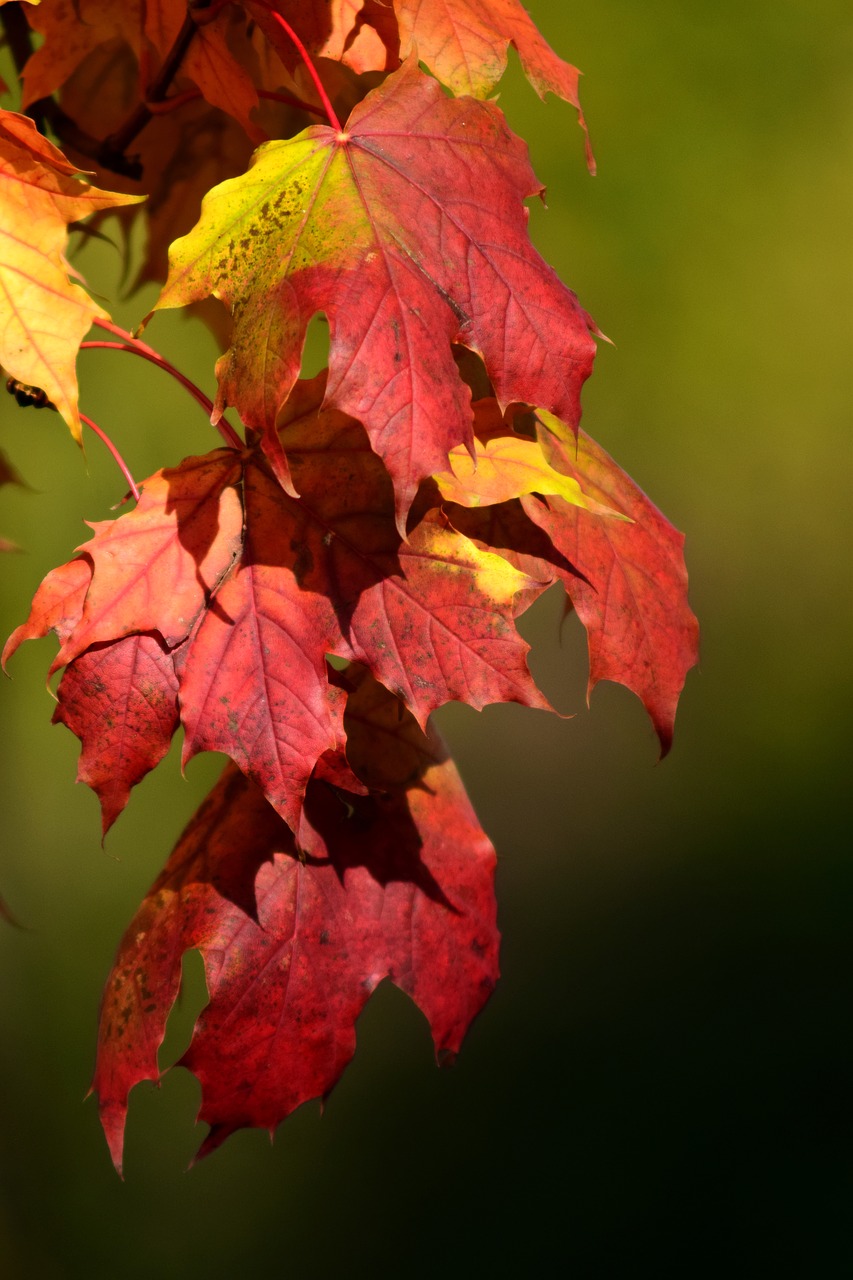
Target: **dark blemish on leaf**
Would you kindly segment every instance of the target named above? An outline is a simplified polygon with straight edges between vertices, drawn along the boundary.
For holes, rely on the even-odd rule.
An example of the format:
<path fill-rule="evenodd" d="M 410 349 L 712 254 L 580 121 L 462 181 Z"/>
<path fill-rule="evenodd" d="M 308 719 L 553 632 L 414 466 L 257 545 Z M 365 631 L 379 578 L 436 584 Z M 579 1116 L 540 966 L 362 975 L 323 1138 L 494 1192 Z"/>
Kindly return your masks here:
<path fill-rule="evenodd" d="M 329 931 L 325 929 L 321 931 L 319 938 L 320 945 L 328 945 L 330 942 L 330 936 Z"/>
<path fill-rule="evenodd" d="M 290 549 L 295 553 L 292 570 L 297 582 L 301 587 L 304 580 L 311 572 L 313 568 L 313 556 L 309 547 L 305 542 L 295 539 L 290 542 Z"/>

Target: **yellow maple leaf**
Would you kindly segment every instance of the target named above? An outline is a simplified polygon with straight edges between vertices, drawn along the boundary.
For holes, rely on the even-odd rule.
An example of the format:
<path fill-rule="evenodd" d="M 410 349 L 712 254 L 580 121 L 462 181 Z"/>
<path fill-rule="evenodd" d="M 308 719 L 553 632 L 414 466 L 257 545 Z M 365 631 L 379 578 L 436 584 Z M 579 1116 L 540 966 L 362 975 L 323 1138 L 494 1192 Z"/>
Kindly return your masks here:
<path fill-rule="evenodd" d="M 0 363 L 16 380 L 42 388 L 64 418 L 78 444 L 81 436 L 75 363 L 80 344 L 95 318 L 109 318 L 80 285 L 71 281 L 65 255 L 68 225 L 97 211 L 138 202 L 142 198 L 100 190 L 88 184 L 62 153 L 38 132 L 29 117 L 0 110 Z"/>
<path fill-rule="evenodd" d="M 449 452 L 450 469 L 434 476 L 443 498 L 469 508 L 492 505 L 533 493 L 545 496 L 558 496 L 572 504 L 601 515 L 617 516 L 615 511 L 585 494 L 577 480 L 558 471 L 549 464 L 538 441 L 514 435 L 510 436 L 494 436 L 486 440 L 476 439 L 474 458 L 462 444 Z"/>

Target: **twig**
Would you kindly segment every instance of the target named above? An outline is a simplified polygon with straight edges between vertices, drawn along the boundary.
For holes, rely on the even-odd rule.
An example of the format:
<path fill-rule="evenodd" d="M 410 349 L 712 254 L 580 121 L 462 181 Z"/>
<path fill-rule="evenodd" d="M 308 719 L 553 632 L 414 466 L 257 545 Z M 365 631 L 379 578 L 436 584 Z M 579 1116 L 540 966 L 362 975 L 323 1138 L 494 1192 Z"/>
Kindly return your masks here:
<path fill-rule="evenodd" d="M 112 169 L 117 158 L 127 161 L 126 149 L 153 117 L 148 103 L 157 103 L 165 98 L 198 26 L 192 15 L 192 9 L 203 9 L 208 7 L 207 0 L 200 0 L 188 10 L 181 28 L 171 48 L 165 58 L 159 73 L 146 92 L 145 101 L 139 103 L 121 127 L 103 141 L 99 162 L 105 167 Z"/>
<path fill-rule="evenodd" d="M 301 99 L 296 96 L 283 91 L 272 91 L 257 89 L 259 99 L 274 101 L 288 105 L 326 120 L 326 114 L 323 109 Z M 149 101 L 147 105 L 153 115 L 164 115 L 202 97 L 201 89 L 190 89 L 156 103 Z"/>

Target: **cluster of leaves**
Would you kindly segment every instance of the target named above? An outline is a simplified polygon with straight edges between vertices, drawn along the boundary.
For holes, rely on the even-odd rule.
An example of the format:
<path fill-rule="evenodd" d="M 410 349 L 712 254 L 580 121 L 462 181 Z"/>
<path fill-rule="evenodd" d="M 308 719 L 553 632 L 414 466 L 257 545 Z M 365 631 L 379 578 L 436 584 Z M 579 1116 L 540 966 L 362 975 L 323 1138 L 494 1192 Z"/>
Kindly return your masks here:
<path fill-rule="evenodd" d="M 356 1018 L 373 988 L 388 976 L 424 1009 L 439 1053 L 452 1056 L 498 978 L 492 851 L 429 715 L 451 699 L 479 708 L 503 700 L 549 709 L 531 677 L 514 619 L 557 581 L 589 633 L 590 681 L 618 680 L 639 694 L 667 751 L 678 697 L 697 650 L 679 534 L 579 426 L 581 385 L 592 369 L 596 326 L 528 240 L 526 200 L 543 190 L 491 95 L 513 43 L 533 87 L 577 104 L 577 72 L 546 45 L 518 0 L 271 0 L 188 4 L 174 0 L 47 0 L 2 6 L 8 40 L 22 76 L 24 114 L 0 112 L 0 281 L 6 300 L 0 328 L 0 360 L 10 377 L 37 389 L 82 436 L 75 366 L 80 345 L 113 346 L 172 368 L 139 337 L 120 331 L 75 279 L 64 256 L 69 226 L 89 215 L 145 220 L 146 247 L 138 279 L 162 282 L 157 309 L 223 302 L 212 322 L 224 339 L 215 405 L 193 386 L 225 445 L 132 485 L 134 509 L 95 526 L 73 560 L 48 573 L 3 654 L 4 664 L 22 641 L 56 633 L 57 719 L 81 738 L 79 775 L 100 797 L 105 834 L 182 726 L 184 761 L 201 751 L 222 751 L 232 762 L 185 832 L 123 938 L 104 998 L 94 1085 L 114 1162 L 120 1167 L 128 1094 L 136 1081 L 159 1078 L 157 1055 L 188 947 L 202 952 L 210 998 L 183 1061 L 201 1080 L 208 1152 L 241 1125 L 274 1127 L 303 1100 L 328 1094 L 354 1051 Z M 329 368 L 311 380 L 299 378 L 307 323 L 318 311 L 329 319 Z M 93 324 L 106 338 L 84 343 Z"/>

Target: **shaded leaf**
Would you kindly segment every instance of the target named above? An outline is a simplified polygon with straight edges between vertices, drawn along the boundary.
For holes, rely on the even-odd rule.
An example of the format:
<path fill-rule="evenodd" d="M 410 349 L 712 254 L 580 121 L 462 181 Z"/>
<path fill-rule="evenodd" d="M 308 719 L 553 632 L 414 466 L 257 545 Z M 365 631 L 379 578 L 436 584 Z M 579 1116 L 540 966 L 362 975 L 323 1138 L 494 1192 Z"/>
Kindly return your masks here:
<path fill-rule="evenodd" d="M 256 86 L 243 63 L 249 56 L 250 45 L 246 32 L 246 17 L 240 10 L 229 7 L 210 21 L 198 24 L 180 64 L 180 76 L 198 87 L 208 103 L 226 112 L 237 121 L 250 139 L 257 144 L 265 138 L 264 133 L 250 117 L 259 102 Z M 161 63 L 167 58 L 181 30 L 187 15 L 187 4 L 166 0 L 146 0 L 144 12 L 146 34 L 160 55 Z"/>
<path fill-rule="evenodd" d="M 383 0 L 325 0 L 322 5 L 305 6 L 304 0 L 274 0 L 270 3 L 254 3 L 250 1 L 245 7 L 292 71 L 301 65 L 296 49 L 277 24 L 270 20 L 269 12 L 279 13 L 296 31 L 312 55 L 342 63 L 358 73 L 391 69 L 400 63 L 396 55 L 398 44 L 396 21 L 389 5 Z"/>
<path fill-rule="evenodd" d="M 399 37 L 393 11 L 384 0 L 331 0 L 331 32 L 314 50 L 320 56 L 337 60 L 352 68 L 357 73 L 392 70 L 399 64 Z"/>
<path fill-rule="evenodd" d="M 624 684 L 639 696 L 651 716 L 664 756 L 671 747 L 676 707 L 687 673 L 698 662 L 698 623 L 687 601 L 687 575 L 683 554 L 684 539 L 636 485 L 586 433 L 580 432 L 576 441 L 552 415 L 539 412 L 541 444 L 556 466 L 579 481 L 586 492 L 633 521 L 598 520 L 556 498 L 521 500 L 527 515 L 547 533 L 556 548 L 568 558 L 582 576 L 562 575 L 566 588 L 588 635 L 590 659 L 589 692 L 603 678 Z"/>
<path fill-rule="evenodd" d="M 301 1103 L 329 1093 L 355 1051 L 355 1021 L 372 991 L 386 976 L 411 995 L 428 1017 L 437 1052 L 455 1054 L 470 1022 L 488 997 L 497 977 L 497 936 L 493 889 L 494 851 L 476 821 L 457 774 L 435 733 L 424 738 L 388 693 L 371 691 L 363 701 L 355 690 L 358 713 L 348 721 L 348 735 L 359 753 L 374 757 L 372 738 L 388 739 L 396 725 L 403 752 L 418 762 L 414 777 L 402 787 L 392 779 L 383 795 L 348 796 L 346 807 L 328 784 L 312 782 L 305 811 L 327 856 L 299 856 L 292 834 L 254 787 L 230 766 L 192 821 L 124 937 L 104 997 L 94 1084 L 113 1160 L 120 1169 L 128 1092 L 139 1080 L 160 1078 L 156 1055 L 179 984 L 182 954 L 193 946 L 202 952 L 210 998 L 181 1062 L 197 1075 L 202 1087 L 201 1119 L 212 1126 L 200 1152 L 206 1155 L 239 1127 L 256 1126 L 271 1130 Z"/>
<path fill-rule="evenodd" d="M 139 61 L 142 25 L 142 6 L 140 0 L 115 0 L 111 3 L 100 0 L 42 0 L 38 7 L 26 9 L 29 24 L 41 38 L 41 43 L 29 59 L 23 71 L 23 104 L 25 108 L 39 99 L 47 97 L 62 87 L 85 59 L 96 49 L 117 40 L 127 43 Z"/>
<path fill-rule="evenodd" d="M 369 448 L 361 426 L 334 410 L 318 410 L 323 398 L 323 374 L 300 385 L 280 421 L 281 438 L 291 460 L 301 497 L 297 501 L 268 484 L 266 490 L 277 525 L 290 531 L 291 548 L 288 566 L 300 589 L 332 604 L 338 634 L 326 650 L 364 663 L 382 683 L 400 696 L 423 726 L 430 712 L 449 700 L 460 699 L 479 709 L 491 701 L 511 700 L 538 706 L 547 705 L 532 683 L 525 662 L 527 647 L 513 627 L 516 593 L 535 585 L 497 556 L 485 554 L 451 528 L 436 508 L 428 508 L 403 542 L 395 530 L 393 497 L 385 470 Z M 262 474 L 259 469 L 245 481 L 248 524 L 252 486 Z"/>
<path fill-rule="evenodd" d="M 151 279 L 161 285 L 167 276 L 167 248 L 174 238 L 188 231 L 197 218 L 203 194 L 216 182 L 244 171 L 253 148 L 236 121 L 201 100 L 185 103 L 180 110 L 153 117 L 132 146 L 143 171 L 140 179 L 110 173 L 88 157 L 79 156 L 80 163 L 93 170 L 99 182 L 108 182 L 131 194 L 146 194 L 147 200 L 118 212 L 125 233 L 124 258 L 130 262 L 130 228 L 139 220 L 145 227 L 144 245 L 133 282 L 134 288 Z M 134 109 L 138 98 L 134 55 L 126 42 L 114 41 L 96 48 L 83 62 L 63 89 L 62 106 L 84 131 L 97 136 L 117 129 Z"/>

